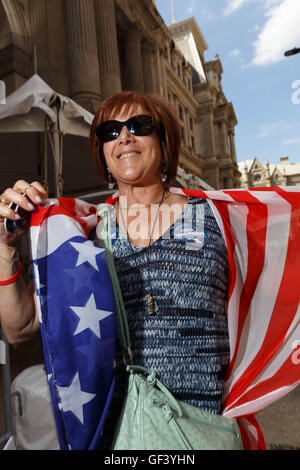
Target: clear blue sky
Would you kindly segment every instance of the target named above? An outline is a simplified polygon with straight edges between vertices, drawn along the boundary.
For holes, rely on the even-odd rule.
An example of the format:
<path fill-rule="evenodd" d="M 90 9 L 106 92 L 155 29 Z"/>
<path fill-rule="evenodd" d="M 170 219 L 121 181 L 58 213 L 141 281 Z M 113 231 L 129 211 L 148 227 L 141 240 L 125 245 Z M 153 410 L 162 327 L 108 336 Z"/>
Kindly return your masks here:
<path fill-rule="evenodd" d="M 300 46 L 300 0 L 174 0 L 175 21 L 179 22 L 194 16 L 208 44 L 208 49 L 205 54 L 206 60 L 211 60 L 219 53 L 224 70 L 223 79 L 223 90 L 228 100 L 233 103 L 238 121 L 236 129 L 236 144 L 238 161 L 251 159 L 256 155 L 263 164 L 267 157 L 270 163 L 279 163 L 281 156 L 289 155 L 291 163 L 300 162 L 300 53 L 288 58 L 284 57 L 284 52 L 289 49 Z M 158 11 L 167 25 L 171 25 L 171 0 L 156 0 Z"/>

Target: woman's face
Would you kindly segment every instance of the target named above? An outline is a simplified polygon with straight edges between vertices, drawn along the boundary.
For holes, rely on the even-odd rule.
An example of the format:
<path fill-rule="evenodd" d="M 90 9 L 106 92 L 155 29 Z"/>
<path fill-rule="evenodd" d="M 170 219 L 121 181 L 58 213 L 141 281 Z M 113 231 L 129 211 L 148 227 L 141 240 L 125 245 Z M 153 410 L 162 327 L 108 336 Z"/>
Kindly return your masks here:
<path fill-rule="evenodd" d="M 129 133 L 128 129 L 124 125 L 118 139 L 103 144 L 103 151 L 108 168 L 120 187 L 120 185 L 130 185 L 141 186 L 160 182 L 161 174 L 160 170 L 162 158 L 160 140 L 156 132 L 147 136 L 135 136 Z M 141 114 L 148 114 L 140 106 L 136 106 L 128 113 L 121 113 L 114 117 L 114 120 L 125 121 L 134 116 Z"/>

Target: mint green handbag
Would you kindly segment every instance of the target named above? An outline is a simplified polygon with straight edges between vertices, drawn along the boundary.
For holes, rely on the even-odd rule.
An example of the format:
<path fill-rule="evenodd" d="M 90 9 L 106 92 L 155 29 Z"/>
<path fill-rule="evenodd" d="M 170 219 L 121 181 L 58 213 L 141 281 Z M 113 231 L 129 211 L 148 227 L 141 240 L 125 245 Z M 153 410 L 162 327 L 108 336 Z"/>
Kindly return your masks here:
<path fill-rule="evenodd" d="M 178 400 L 169 391 L 159 380 L 154 372 L 139 366 L 130 365 L 126 368 L 129 374 L 128 388 L 122 412 L 116 429 L 114 441 L 112 446 L 112 450 L 242 450 L 243 446 L 238 425 L 235 419 L 227 418 L 207 412 L 201 409 Z M 118 337 L 125 350 L 130 353 L 130 338 L 125 309 L 112 255 L 112 247 L 110 235 L 110 217 L 108 205 L 104 205 L 98 213 L 103 217 L 101 235 L 97 229 L 97 234 L 99 238 L 99 243 L 105 246 L 107 263 L 110 273 L 115 296 L 116 309 L 118 318 Z"/>

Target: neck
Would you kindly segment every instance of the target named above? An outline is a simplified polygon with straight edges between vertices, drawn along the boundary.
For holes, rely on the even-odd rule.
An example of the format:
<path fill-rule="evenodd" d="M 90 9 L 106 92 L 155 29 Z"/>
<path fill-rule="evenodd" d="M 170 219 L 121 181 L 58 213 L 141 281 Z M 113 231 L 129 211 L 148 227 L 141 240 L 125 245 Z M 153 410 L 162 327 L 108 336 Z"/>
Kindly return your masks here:
<path fill-rule="evenodd" d="M 149 204 L 154 203 L 160 200 L 163 194 L 166 189 L 163 184 L 160 182 L 152 185 L 147 186 L 143 186 L 137 187 L 138 186 L 124 187 L 120 184 L 119 187 L 120 201 L 123 201 L 123 205 L 127 205 L 128 207 L 134 204 L 142 204 L 146 205 Z"/>

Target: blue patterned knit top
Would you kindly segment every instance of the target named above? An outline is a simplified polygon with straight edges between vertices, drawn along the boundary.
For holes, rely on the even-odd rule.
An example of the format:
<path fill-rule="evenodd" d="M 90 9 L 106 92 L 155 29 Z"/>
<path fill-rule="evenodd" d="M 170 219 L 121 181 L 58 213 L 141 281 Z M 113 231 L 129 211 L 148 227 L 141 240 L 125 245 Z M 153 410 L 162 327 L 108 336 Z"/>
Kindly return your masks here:
<path fill-rule="evenodd" d="M 221 397 L 224 386 L 226 372 L 229 362 L 229 342 L 227 320 L 227 283 L 228 273 L 227 250 L 220 230 L 208 202 L 204 199 L 190 197 L 183 212 L 166 233 L 152 244 L 149 253 L 147 247 L 137 247 L 130 243 L 116 224 L 114 211 L 112 211 L 112 234 L 114 259 L 128 318 L 134 363 L 155 371 L 160 379 L 176 398 L 215 414 L 219 414 L 221 410 Z M 117 381 L 115 399 L 120 402 L 120 394 L 124 393 L 122 355 L 117 352 Z M 149 256 L 150 276 L 153 295 L 158 305 L 159 309 L 155 316 L 149 315 L 145 295 L 150 292 L 148 276 L 148 254 Z"/>

